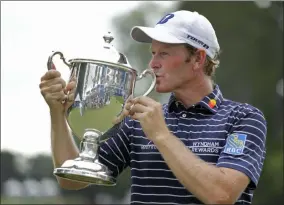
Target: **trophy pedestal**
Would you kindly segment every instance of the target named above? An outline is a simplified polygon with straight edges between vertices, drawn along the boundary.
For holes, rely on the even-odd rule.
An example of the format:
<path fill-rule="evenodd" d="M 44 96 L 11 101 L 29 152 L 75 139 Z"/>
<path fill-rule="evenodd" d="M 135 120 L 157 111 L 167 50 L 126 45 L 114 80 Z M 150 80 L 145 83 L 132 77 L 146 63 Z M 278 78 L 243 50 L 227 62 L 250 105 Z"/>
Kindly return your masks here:
<path fill-rule="evenodd" d="M 60 168 L 56 168 L 54 171 L 54 175 L 67 179 L 75 181 L 84 182 L 98 185 L 109 186 L 115 186 L 116 184 L 116 179 L 110 175 L 106 166 L 98 162 L 98 160 L 92 161 L 84 161 L 79 157 L 73 160 L 67 160 Z"/>
<path fill-rule="evenodd" d="M 99 151 L 100 138 L 103 134 L 101 132 L 95 129 L 86 129 L 84 134 L 83 139 L 80 144 L 80 151 L 79 155 L 76 159 L 70 160 L 65 161 L 62 166 L 54 170 L 54 175 L 63 178 L 70 180 L 89 183 L 91 184 L 107 186 L 112 186 L 116 185 L 116 178 L 112 177 L 111 172 L 108 167 L 99 162 L 98 157 L 99 156 L 98 149 Z"/>

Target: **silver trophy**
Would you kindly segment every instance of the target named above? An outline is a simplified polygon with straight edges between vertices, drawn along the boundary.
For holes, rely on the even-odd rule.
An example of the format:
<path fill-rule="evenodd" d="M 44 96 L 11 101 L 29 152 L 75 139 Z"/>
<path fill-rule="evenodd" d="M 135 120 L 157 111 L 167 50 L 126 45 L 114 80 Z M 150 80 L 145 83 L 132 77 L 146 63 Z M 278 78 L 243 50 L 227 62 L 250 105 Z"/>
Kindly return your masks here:
<path fill-rule="evenodd" d="M 149 74 L 151 75 L 153 80 L 148 89 L 144 94 L 144 96 L 148 95 L 153 89 L 156 83 L 156 77 L 154 73 L 151 69 L 146 69 L 138 76 L 136 69 L 131 68 L 125 55 L 117 51 L 111 43 L 114 38 L 110 32 L 103 36 L 104 44 L 100 52 L 94 55 L 94 59 L 84 58 L 77 58 L 66 61 L 63 54 L 58 51 L 54 52 L 49 56 L 47 66 L 49 70 L 54 69 L 53 60 L 54 56 L 59 55 L 61 60 L 71 69 L 70 76 L 76 75 L 77 83 L 74 102 L 66 114 L 68 124 L 74 135 L 80 139 L 80 153 L 77 159 L 68 160 L 63 163 L 61 167 L 54 170 L 54 175 L 67 179 L 99 185 L 112 186 L 116 184 L 116 179 L 112 177 L 111 172 L 106 166 L 99 162 L 99 158 L 98 154 L 99 148 L 101 142 L 108 139 L 112 135 L 106 135 L 107 131 L 114 127 L 113 122 L 114 117 L 120 114 L 123 109 L 124 103 L 130 95 L 133 95 L 136 82 Z"/>

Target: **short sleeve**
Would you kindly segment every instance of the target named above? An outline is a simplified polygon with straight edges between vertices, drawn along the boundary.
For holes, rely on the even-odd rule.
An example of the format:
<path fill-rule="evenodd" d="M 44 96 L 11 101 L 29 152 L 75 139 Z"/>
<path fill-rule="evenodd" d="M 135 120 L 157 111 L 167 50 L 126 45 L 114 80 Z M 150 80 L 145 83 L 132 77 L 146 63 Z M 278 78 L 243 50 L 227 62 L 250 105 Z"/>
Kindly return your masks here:
<path fill-rule="evenodd" d="M 125 118 L 125 120 L 118 124 L 113 127 L 105 133 L 104 134 L 103 138 L 107 138 L 107 140 L 101 143 L 99 151 L 99 160 L 100 162 L 108 167 L 112 173 L 112 176 L 116 178 L 125 168 L 129 166 L 130 162 L 130 144 L 129 135 L 131 134 L 132 130 L 132 125 L 133 121 L 129 118 Z"/>
<path fill-rule="evenodd" d="M 266 142 L 267 126 L 265 118 L 262 112 L 258 110 L 250 110 L 244 117 L 240 119 L 233 125 L 232 129 L 228 135 L 226 141 L 224 148 L 222 150 L 216 166 L 221 167 L 231 168 L 239 171 L 245 174 L 249 177 L 251 181 L 248 188 L 255 189 L 258 183 L 261 174 L 266 153 Z"/>

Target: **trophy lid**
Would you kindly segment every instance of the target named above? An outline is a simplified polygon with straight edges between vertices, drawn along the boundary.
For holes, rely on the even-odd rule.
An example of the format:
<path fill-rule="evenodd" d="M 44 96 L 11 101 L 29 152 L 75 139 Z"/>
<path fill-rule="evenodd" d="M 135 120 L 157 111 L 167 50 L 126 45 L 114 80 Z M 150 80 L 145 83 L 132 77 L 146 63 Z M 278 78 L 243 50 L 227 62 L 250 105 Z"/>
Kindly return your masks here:
<path fill-rule="evenodd" d="M 109 32 L 103 36 L 104 42 L 103 48 L 98 50 L 98 53 L 96 53 L 95 58 L 98 60 L 105 61 L 113 63 L 118 63 L 119 61 L 120 55 L 116 48 L 110 43 L 114 40 L 113 34 L 112 36 L 111 32 Z"/>
<path fill-rule="evenodd" d="M 101 43 L 96 44 L 99 46 L 95 48 L 95 49 L 91 51 L 88 49 L 76 49 L 76 51 L 72 56 L 80 50 L 80 54 L 70 59 L 69 62 L 89 62 L 100 61 L 102 64 L 103 62 L 116 64 L 126 66 L 130 68 L 132 68 L 126 56 L 118 51 L 111 43 L 114 39 L 113 35 L 109 32 L 103 36 L 103 40 L 104 40 L 101 45 Z"/>
<path fill-rule="evenodd" d="M 103 46 L 98 49 L 93 53 L 93 58 L 91 58 L 95 60 L 102 61 L 117 64 L 122 64 L 126 66 L 131 67 L 125 55 L 121 53 L 111 44 L 114 39 L 114 36 L 110 33 L 112 32 L 109 32 L 103 36 L 104 42 L 103 41 Z"/>

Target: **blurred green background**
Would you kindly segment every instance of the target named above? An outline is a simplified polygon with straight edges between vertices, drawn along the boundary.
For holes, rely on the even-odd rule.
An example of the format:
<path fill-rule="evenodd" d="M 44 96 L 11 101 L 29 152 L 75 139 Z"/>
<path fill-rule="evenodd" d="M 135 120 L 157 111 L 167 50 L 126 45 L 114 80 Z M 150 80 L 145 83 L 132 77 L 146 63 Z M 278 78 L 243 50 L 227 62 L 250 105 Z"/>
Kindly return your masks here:
<path fill-rule="evenodd" d="M 222 51 L 221 58 L 221 64 L 217 71 L 216 79 L 225 97 L 237 101 L 249 103 L 262 110 L 268 122 L 267 145 L 267 155 L 259 184 L 254 197 L 253 204 L 268 204 L 273 201 L 283 205 L 283 98 L 283 2 L 270 2 L 269 4 L 252 2 L 201 2 L 181 1 L 175 3 L 173 7 L 164 10 L 154 2 L 142 2 L 134 9 L 115 17 L 112 22 L 114 29 L 113 33 L 117 36 L 114 43 L 117 48 L 128 57 L 131 65 L 140 72 L 148 67 L 148 62 L 150 58 L 150 54 L 148 45 L 139 44 L 130 39 L 129 33 L 132 27 L 137 25 L 146 26 L 153 26 L 163 15 L 176 10 L 195 10 L 204 15 L 211 21 L 217 33 Z M 17 153 L 1 151 L 1 203 L 16 203 L 20 204 L 47 203 L 62 204 L 95 203 L 129 203 L 130 173 L 128 169 L 119 177 L 117 187 L 97 187 L 93 186 L 79 191 L 69 191 L 61 189 L 57 184 L 52 174 L 53 170 L 51 157 L 46 155 L 39 155 L 28 158 Z M 150 96 L 161 102 L 166 102 L 169 95 L 163 95 L 153 92 Z M 137 82 L 137 94 L 144 92 L 147 88 L 149 82 Z M 26 194 L 22 194 L 24 189 Z"/>

